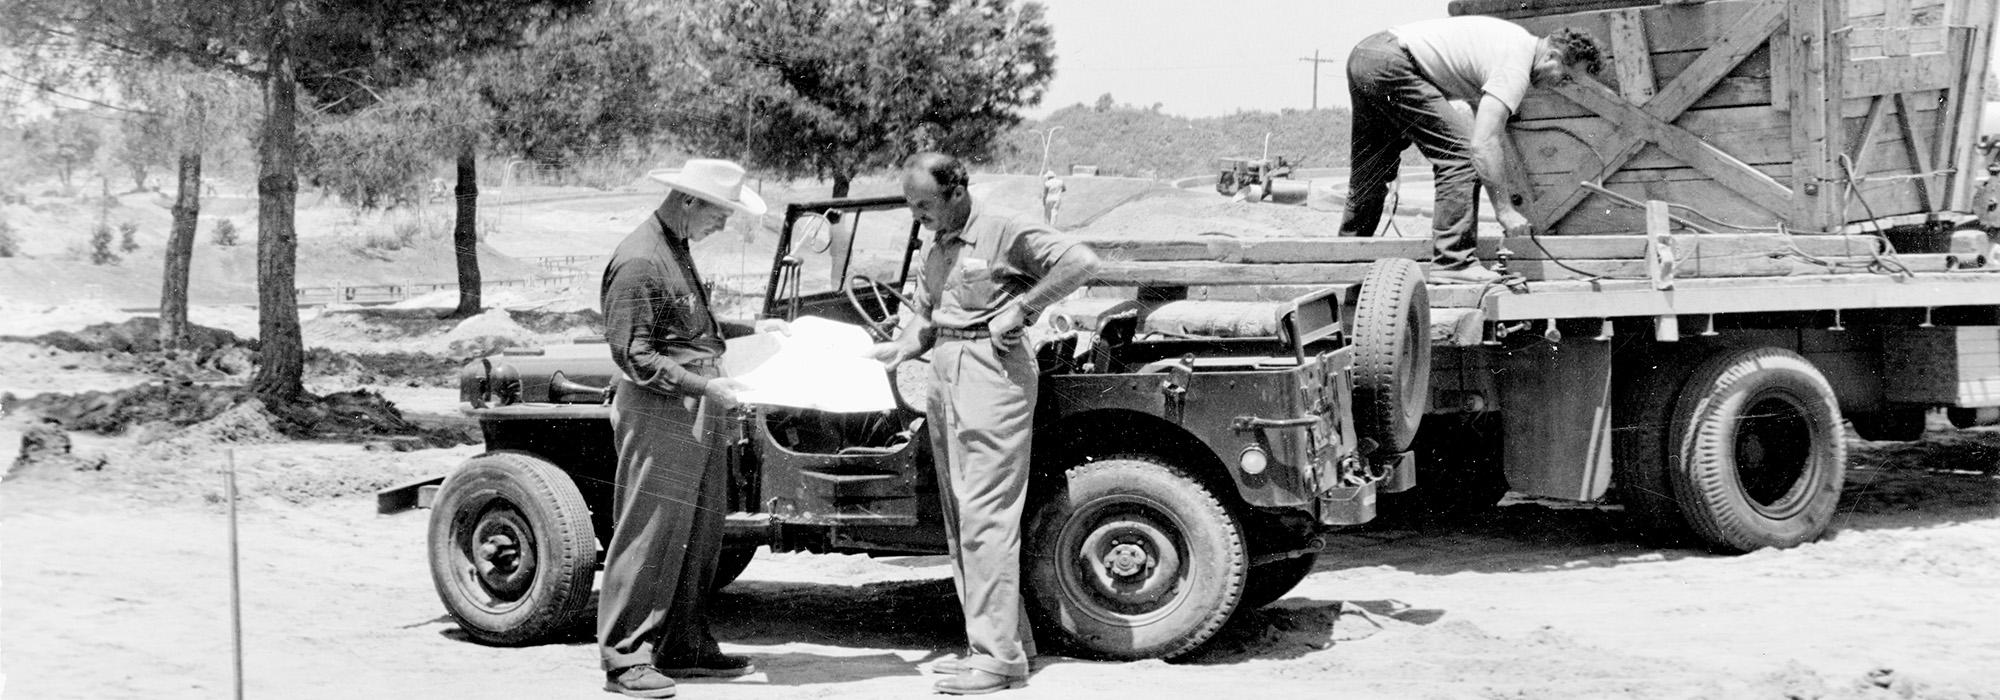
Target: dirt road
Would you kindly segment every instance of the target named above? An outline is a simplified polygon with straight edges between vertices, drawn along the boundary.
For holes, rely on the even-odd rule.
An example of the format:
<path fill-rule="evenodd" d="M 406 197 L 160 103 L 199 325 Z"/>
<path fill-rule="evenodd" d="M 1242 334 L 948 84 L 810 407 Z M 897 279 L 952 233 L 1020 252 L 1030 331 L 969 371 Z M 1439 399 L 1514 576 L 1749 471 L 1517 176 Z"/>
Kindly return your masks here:
<path fill-rule="evenodd" d="M 1334 537 L 1305 583 L 1272 608 L 1240 616 L 1205 652 L 1179 662 L 1105 663 L 1048 658 L 1018 698 L 1287 697 L 1394 698 L 1993 698 L 2000 654 L 2000 484 L 1990 472 L 1855 471 L 1833 538 L 1793 550 L 1727 558 L 1630 542 L 1611 513 L 1524 503 L 1503 506 L 1468 524 L 1410 529 L 1375 527 Z M 0 487 L 0 623 L 6 698 L 223 698 L 231 687 L 226 518 L 217 502 L 154 499 L 144 491 L 77 474 L 11 481 Z M 297 504 L 266 496 L 246 504 L 241 522 L 246 682 L 249 697 L 600 698 L 594 650 L 586 638 L 525 648 L 488 648 L 465 640 L 444 614 L 429 583 L 423 552 L 426 511 L 378 517 L 366 497 Z M 950 586 L 940 559 L 762 554 L 720 601 L 716 628 L 727 650 L 754 656 L 763 672 L 735 681 L 686 684 L 682 698 L 926 697 L 931 680 L 920 666 L 960 644 Z M 279 458 L 300 469 L 374 459 L 353 446 L 270 445 L 238 452 L 243 468 Z M 475 447 L 399 456 L 411 473 L 449 466 Z"/>

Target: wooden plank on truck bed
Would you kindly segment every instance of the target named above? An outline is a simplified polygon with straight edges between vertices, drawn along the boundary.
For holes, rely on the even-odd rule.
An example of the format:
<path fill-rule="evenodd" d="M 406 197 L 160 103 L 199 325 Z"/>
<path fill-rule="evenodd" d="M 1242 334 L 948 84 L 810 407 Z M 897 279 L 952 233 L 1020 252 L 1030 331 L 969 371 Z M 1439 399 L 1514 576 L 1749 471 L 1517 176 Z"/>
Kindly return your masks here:
<path fill-rule="evenodd" d="M 1166 241 L 1157 249 L 1149 243 L 1127 241 L 1116 256 L 1104 255 L 1116 263 L 1173 262 L 1205 262 L 1251 264 L 1338 263 L 1365 263 L 1380 259 L 1401 258 L 1424 260 L 1433 254 L 1429 238 L 1368 238 L 1321 236 L 1279 236 L 1256 238 L 1217 237 L 1207 241 L 1208 258 L 1195 258 L 1184 240 Z M 1777 254 L 1795 248 L 1812 255 L 1865 255 L 1881 249 L 1881 238 L 1869 234 L 1792 236 L 1778 233 L 1675 233 L 1675 247 L 1691 258 L 1707 257 L 1721 259 Z M 1517 237 L 1482 236 L 1478 242 L 1478 254 L 1483 260 L 1494 261 L 1503 245 L 1515 260 L 1643 258 L 1647 246 L 1643 236 L 1625 234 Z M 1102 250 L 1113 239 L 1071 235 L 1072 239 Z"/>
<path fill-rule="evenodd" d="M 1663 316 L 1679 314 L 1741 313 L 1884 308 L 1920 308 L 1942 306 L 2000 306 L 2000 272 L 1990 270 L 1918 274 L 1905 277 L 1863 274 L 1751 278 L 1682 278 L 1671 291 L 1655 291 L 1644 281 L 1561 282 L 1532 283 L 1525 294 L 1488 294 L 1480 303 L 1490 321 L 1537 320 L 1555 318 L 1606 318 Z"/>

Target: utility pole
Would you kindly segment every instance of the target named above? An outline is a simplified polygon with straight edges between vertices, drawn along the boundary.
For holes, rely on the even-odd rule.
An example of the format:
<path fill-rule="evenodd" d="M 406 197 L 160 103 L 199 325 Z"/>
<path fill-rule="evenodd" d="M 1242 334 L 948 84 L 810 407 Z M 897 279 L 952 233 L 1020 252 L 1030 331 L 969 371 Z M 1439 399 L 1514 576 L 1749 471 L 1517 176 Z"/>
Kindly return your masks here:
<path fill-rule="evenodd" d="M 1324 63 L 1336 63 L 1340 61 L 1333 59 L 1321 59 L 1319 50 L 1315 50 L 1314 56 L 1307 58 L 1301 58 L 1298 60 L 1309 62 L 1313 64 L 1313 90 L 1312 109 L 1317 111 L 1319 75 L 1320 68 L 1319 64 Z"/>

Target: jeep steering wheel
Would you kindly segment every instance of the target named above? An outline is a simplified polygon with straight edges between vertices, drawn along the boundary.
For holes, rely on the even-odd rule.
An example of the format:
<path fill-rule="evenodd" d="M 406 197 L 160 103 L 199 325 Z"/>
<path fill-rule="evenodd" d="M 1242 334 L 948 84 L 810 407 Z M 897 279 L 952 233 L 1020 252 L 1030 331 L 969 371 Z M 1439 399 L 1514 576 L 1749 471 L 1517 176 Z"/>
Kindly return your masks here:
<path fill-rule="evenodd" d="M 895 314 L 884 301 L 884 295 L 892 296 L 898 300 L 902 308 L 908 308 L 913 305 L 911 299 L 894 288 L 874 280 L 866 275 L 856 274 L 849 278 L 844 289 L 845 295 L 872 337 L 879 342 L 885 342 L 892 339 L 895 326 Z M 861 283 L 873 288 L 877 314 L 871 314 L 856 294 L 856 283 Z"/>

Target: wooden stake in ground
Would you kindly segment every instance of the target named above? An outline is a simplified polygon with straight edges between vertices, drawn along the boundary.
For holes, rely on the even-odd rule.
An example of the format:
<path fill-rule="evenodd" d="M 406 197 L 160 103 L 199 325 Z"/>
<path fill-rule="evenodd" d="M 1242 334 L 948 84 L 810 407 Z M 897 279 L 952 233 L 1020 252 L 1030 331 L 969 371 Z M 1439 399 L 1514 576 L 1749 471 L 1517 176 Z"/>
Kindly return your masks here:
<path fill-rule="evenodd" d="M 240 587 L 240 562 L 238 542 L 237 511 L 234 453 L 232 448 L 226 454 L 227 464 L 224 477 L 228 516 L 230 611 L 232 628 L 233 686 L 235 700 L 242 700 L 244 693 L 243 656 Z"/>

